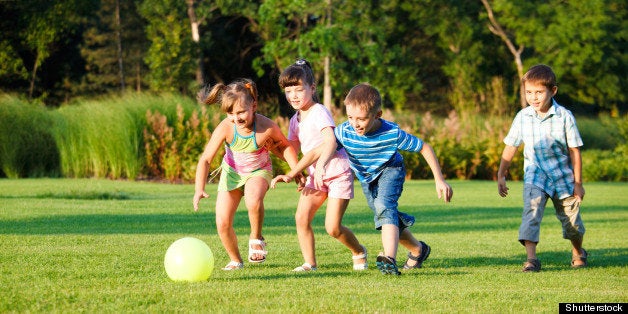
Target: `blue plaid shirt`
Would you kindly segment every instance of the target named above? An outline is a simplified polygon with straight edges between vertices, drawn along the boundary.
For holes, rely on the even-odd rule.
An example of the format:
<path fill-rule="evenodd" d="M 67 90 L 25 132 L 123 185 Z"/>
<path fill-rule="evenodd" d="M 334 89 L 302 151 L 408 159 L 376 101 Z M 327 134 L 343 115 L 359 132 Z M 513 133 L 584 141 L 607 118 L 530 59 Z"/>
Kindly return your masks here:
<path fill-rule="evenodd" d="M 542 189 L 552 197 L 556 196 L 560 199 L 573 195 L 574 183 L 573 167 L 568 148 L 581 147 L 583 143 L 576 125 L 575 119 L 571 112 L 552 99 L 552 105 L 544 119 L 538 116 L 533 107 L 529 106 L 519 111 L 512 123 L 510 130 L 503 142 L 507 145 L 517 147 L 524 143 L 524 183 L 534 185 Z"/>

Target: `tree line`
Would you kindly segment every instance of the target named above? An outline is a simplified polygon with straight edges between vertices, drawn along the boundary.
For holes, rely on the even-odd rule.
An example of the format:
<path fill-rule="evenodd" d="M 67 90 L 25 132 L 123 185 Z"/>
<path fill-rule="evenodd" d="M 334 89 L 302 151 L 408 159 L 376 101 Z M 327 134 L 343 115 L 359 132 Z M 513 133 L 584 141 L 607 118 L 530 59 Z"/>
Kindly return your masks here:
<path fill-rule="evenodd" d="M 340 104 L 346 91 L 358 82 L 370 82 L 381 90 L 388 108 L 396 110 L 418 110 L 444 114 L 453 109 L 461 113 L 510 114 L 521 107 L 519 78 L 531 64 L 543 63 L 552 66 L 559 78 L 558 100 L 571 109 L 592 113 L 603 111 L 618 115 L 626 111 L 626 39 L 628 35 L 626 2 L 622 0 L 552 0 L 536 1 L 494 0 L 388 0 L 384 1 L 340 0 L 219 0 L 215 1 L 197 0 L 9 0 L 0 2 L 0 91 L 38 100 L 49 106 L 60 106 L 76 99 L 133 92 L 180 93 L 193 96 L 201 85 L 230 81 L 239 77 L 249 77 L 257 81 L 264 103 L 285 105 L 264 107 L 267 114 L 288 114 L 288 108 L 276 82 L 280 71 L 300 57 L 306 58 L 314 65 L 320 93 L 326 106 L 332 108 Z"/>

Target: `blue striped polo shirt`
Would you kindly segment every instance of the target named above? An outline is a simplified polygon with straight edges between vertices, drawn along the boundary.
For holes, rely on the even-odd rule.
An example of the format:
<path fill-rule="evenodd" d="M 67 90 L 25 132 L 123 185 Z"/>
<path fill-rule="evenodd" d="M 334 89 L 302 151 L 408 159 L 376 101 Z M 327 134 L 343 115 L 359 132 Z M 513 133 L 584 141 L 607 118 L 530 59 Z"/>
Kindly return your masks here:
<path fill-rule="evenodd" d="M 415 152 L 419 152 L 423 146 L 423 141 L 417 137 L 404 131 L 396 124 L 392 122 L 380 119 L 382 123 L 380 128 L 376 131 L 363 135 L 358 135 L 348 121 L 341 124 L 334 130 L 339 147 L 344 147 L 349 159 L 351 167 L 360 182 L 369 183 L 376 179 L 382 172 L 389 161 L 403 161 L 403 157 L 399 154 L 398 150 L 402 150 Z"/>

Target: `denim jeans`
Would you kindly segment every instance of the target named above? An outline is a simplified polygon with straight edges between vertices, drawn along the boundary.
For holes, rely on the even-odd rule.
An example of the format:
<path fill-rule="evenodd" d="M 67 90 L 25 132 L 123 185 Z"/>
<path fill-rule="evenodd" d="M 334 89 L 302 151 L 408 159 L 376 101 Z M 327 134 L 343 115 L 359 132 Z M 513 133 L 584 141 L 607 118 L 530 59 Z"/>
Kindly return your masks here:
<path fill-rule="evenodd" d="M 405 167 L 402 161 L 392 163 L 386 167 L 377 179 L 369 183 L 360 183 L 369 206 L 374 213 L 374 221 L 376 229 L 380 230 L 383 224 L 394 224 L 401 230 L 413 225 L 416 219 L 412 216 L 398 211 L 398 201 L 401 195 L 405 178 Z"/>

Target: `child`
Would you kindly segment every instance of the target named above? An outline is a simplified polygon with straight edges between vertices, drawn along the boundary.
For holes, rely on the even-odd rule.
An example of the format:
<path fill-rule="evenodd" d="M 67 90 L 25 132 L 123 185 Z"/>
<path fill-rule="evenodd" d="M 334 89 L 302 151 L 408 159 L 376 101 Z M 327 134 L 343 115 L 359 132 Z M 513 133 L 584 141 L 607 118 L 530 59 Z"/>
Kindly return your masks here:
<path fill-rule="evenodd" d="M 193 202 L 194 210 L 197 211 L 200 199 L 210 197 L 204 190 L 210 165 L 221 145 L 225 145 L 225 152 L 221 166 L 221 174 L 216 202 L 216 225 L 221 241 L 231 260 L 222 270 L 235 270 L 243 268 L 242 259 L 239 252 L 237 239 L 233 226 L 234 216 L 240 200 L 244 196 L 251 226 L 248 261 L 252 263 L 264 262 L 267 254 L 265 241 L 262 235 L 262 228 L 264 217 L 264 207 L 263 200 L 272 178 L 272 164 L 269 154 L 269 150 L 287 161 L 290 166 L 295 166 L 298 160 L 296 153 L 279 128 L 273 121 L 262 115 L 256 113 L 257 105 L 257 90 L 254 82 L 244 78 L 228 85 L 216 84 L 206 96 L 206 91 L 199 93 L 199 99 L 205 104 L 221 103 L 221 109 L 228 115 L 216 127 L 197 165 L 195 188 Z"/>
<path fill-rule="evenodd" d="M 536 247 L 539 241 L 540 225 L 548 198 L 551 198 L 556 211 L 556 215 L 562 224 L 564 238 L 570 240 L 573 247 L 571 264 L 573 268 L 585 267 L 587 263 L 587 252 L 582 246 L 585 229 L 580 216 L 580 205 L 585 194 L 581 177 L 581 157 L 579 148 L 583 143 L 578 131 L 574 117 L 571 112 L 560 105 L 552 98 L 557 92 L 556 76 L 550 67 L 543 65 L 535 65 L 522 77 L 522 86 L 529 106 L 521 110 L 515 117 L 509 132 L 504 141 L 505 145 L 498 173 L 498 191 L 500 196 L 504 197 L 508 195 L 508 189 L 506 185 L 506 174 L 519 145 L 524 144 L 524 206 L 518 240 L 526 247 L 527 259 L 523 267 L 524 272 L 538 272 L 541 268 L 541 264 L 536 255 Z"/>
<path fill-rule="evenodd" d="M 421 153 L 430 167 L 434 176 L 438 197 L 449 203 L 453 194 L 452 188 L 445 181 L 432 147 L 415 136 L 407 133 L 399 128 L 396 124 L 382 119 L 381 98 L 378 90 L 368 84 L 363 83 L 352 88 L 344 100 L 348 121 L 341 124 L 335 129 L 335 135 L 340 146 L 346 150 L 352 168 L 360 182 L 370 208 L 373 209 L 375 226 L 381 233 L 384 252 L 379 253 L 376 262 L 378 269 L 384 274 L 400 275 L 395 259 L 399 243 L 409 250 L 408 259 L 402 268 L 407 269 L 421 268 L 423 263 L 429 256 L 431 249 L 427 244 L 414 238 L 408 227 L 414 224 L 414 217 L 398 211 L 398 203 L 406 176 L 404 162 L 399 150 L 403 150 Z M 318 162 L 323 162 L 328 158 L 322 154 Z"/>
<path fill-rule="evenodd" d="M 330 151 L 330 157 L 327 163 L 313 166 L 314 159 L 303 159 L 287 175 L 275 177 L 270 185 L 274 187 L 278 180 L 288 182 L 305 168 L 309 166 L 309 175 L 305 186 L 300 196 L 295 217 L 299 243 L 305 263 L 293 270 L 296 271 L 312 271 L 317 269 L 317 264 L 315 256 L 315 241 L 311 223 L 317 211 L 327 199 L 325 222 L 326 232 L 351 250 L 354 263 L 353 270 L 367 270 L 367 250 L 357 239 L 350 229 L 342 225 L 342 218 L 349 202 L 353 197 L 353 178 L 344 149 L 336 151 L 335 137 L 333 131 L 335 124 L 330 113 L 323 105 L 316 102 L 314 76 L 310 64 L 304 60 L 299 60 L 284 70 L 279 78 L 279 85 L 285 92 L 287 100 L 297 112 L 290 120 L 288 139 L 294 147 L 297 152 L 302 151 L 304 155 L 316 148 Z M 318 174 L 324 171 L 319 184 L 315 184 L 314 173 Z"/>

